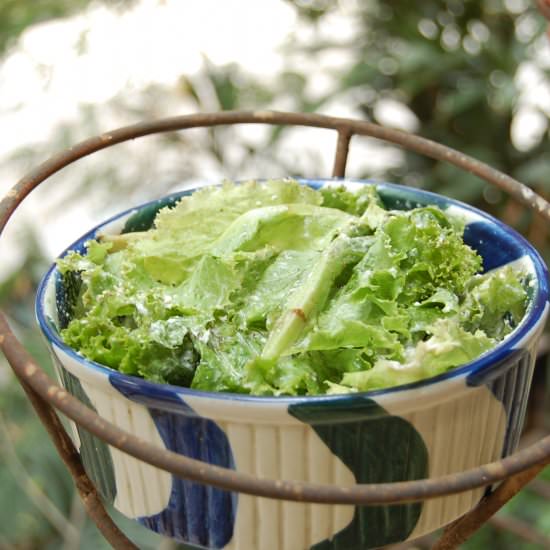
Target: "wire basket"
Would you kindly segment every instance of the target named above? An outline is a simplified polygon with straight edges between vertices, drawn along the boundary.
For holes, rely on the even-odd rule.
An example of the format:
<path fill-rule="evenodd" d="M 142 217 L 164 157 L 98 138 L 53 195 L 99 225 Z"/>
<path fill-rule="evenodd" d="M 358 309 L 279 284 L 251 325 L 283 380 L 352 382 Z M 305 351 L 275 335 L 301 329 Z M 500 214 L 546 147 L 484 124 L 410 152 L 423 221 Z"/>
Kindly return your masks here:
<path fill-rule="evenodd" d="M 550 435 L 524 449 L 499 461 L 466 471 L 435 478 L 395 483 L 365 484 L 345 488 L 301 482 L 265 479 L 204 463 L 150 444 L 108 422 L 52 381 L 36 363 L 11 331 L 4 315 L 0 313 L 0 346 L 72 476 L 88 513 L 107 540 L 117 549 L 137 548 L 118 528 L 107 513 L 93 484 L 85 471 L 77 451 L 57 415 L 57 410 L 106 443 L 147 463 L 185 479 L 231 491 L 272 498 L 313 503 L 369 505 L 415 502 L 458 493 L 502 482 L 494 491 L 485 496 L 475 508 L 448 526 L 434 547 L 438 550 L 455 548 L 463 542 L 542 470 L 550 461 Z M 521 204 L 550 221 L 550 204 L 523 184 L 481 162 L 448 147 L 414 135 L 363 121 L 317 115 L 265 111 L 259 112 L 229 112 L 189 115 L 142 123 L 118 129 L 84 141 L 52 157 L 22 178 L 4 197 L 0 204 L 0 233 L 16 209 L 30 192 L 50 176 L 79 159 L 119 143 L 148 135 L 194 128 L 236 124 L 262 124 L 333 129 L 337 134 L 332 176 L 344 177 L 352 135 L 369 136 L 390 142 L 431 158 L 450 163 L 481 178 L 506 192 Z"/>

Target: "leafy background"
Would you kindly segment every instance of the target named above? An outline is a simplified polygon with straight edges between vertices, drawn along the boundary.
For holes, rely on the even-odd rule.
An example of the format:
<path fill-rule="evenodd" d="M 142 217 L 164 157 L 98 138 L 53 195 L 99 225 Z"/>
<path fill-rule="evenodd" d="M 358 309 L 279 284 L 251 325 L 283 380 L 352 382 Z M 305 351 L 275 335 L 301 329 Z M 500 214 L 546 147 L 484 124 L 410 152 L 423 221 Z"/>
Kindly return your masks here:
<path fill-rule="evenodd" d="M 262 50 L 262 33 L 269 32 L 269 12 L 262 16 L 250 2 L 226 4 L 242 36 L 233 36 L 249 47 L 233 58 L 175 42 L 162 51 L 160 16 L 177 3 L 168 1 L 0 0 L 0 171 L 2 192 L 27 170 L 56 151 L 90 135 L 144 119 L 199 111 L 268 108 L 358 117 L 412 131 L 464 151 L 525 182 L 542 195 L 550 199 L 550 156 L 548 122 L 550 111 L 549 51 L 542 18 L 527 0 L 426 0 L 421 3 L 389 1 L 272 0 L 266 4 L 289 24 L 271 31 L 278 34 L 276 51 Z M 105 151 L 54 176 L 46 189 L 37 190 L 15 216 L 0 246 L 3 258 L 0 304 L 25 345 L 48 372 L 51 368 L 33 320 L 34 290 L 51 257 L 92 224 L 114 212 L 182 186 L 225 178 L 290 175 L 328 176 L 335 136 L 324 131 L 237 127 L 160 136 Z M 67 473 L 4 361 L 0 372 L 0 548 L 108 548 L 96 529 L 87 519 Z M 368 139 L 354 138 L 348 172 L 352 176 L 384 179 L 429 189 L 475 204 L 522 231 L 550 259 L 549 229 L 542 219 L 469 174 Z M 544 549 L 550 539 L 550 472 L 549 468 L 466 544 L 463 548 Z M 61 99 L 52 92 L 67 46 L 75 64 L 89 60 L 88 74 L 107 85 L 119 76 L 107 71 L 110 62 L 138 68 L 149 58 L 169 57 L 168 78 L 131 78 L 103 95 L 77 95 L 74 80 Z M 524 435 L 524 445 L 550 431 L 548 336 L 544 337 L 537 366 Z M 36 77 L 23 80 L 35 37 L 63 29 L 72 24 L 73 41 L 32 61 Z M 193 26 L 210 41 L 221 34 L 229 48 L 232 34 L 204 11 L 193 13 L 188 2 L 189 20 L 175 26 L 175 36 L 191 32 Z M 141 548 L 173 548 L 177 546 L 134 525 L 115 513 L 116 520 Z M 124 48 L 125 30 L 139 10 L 150 15 L 146 36 Z M 92 55 L 99 31 L 114 49 L 101 69 Z M 428 549 L 432 536 L 414 544 Z M 256 47 L 264 58 L 250 63 Z M 191 70 L 188 63 L 191 54 L 196 61 Z"/>

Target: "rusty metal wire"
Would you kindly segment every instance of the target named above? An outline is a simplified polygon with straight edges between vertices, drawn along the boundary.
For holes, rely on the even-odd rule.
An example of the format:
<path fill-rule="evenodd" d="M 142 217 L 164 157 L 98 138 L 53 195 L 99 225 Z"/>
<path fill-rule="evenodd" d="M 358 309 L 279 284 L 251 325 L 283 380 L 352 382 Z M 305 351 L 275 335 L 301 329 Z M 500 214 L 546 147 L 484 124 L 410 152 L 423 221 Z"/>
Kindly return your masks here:
<path fill-rule="evenodd" d="M 89 513 L 109 542 L 116 548 L 135 548 L 107 515 L 92 484 L 85 474 L 77 454 L 55 413 L 55 408 L 104 441 L 137 458 L 184 478 L 230 490 L 266 497 L 308 502 L 351 504 L 384 504 L 416 501 L 461 492 L 505 480 L 494 494 L 487 497 L 472 511 L 449 527 L 436 546 L 439 550 L 454 548 L 477 529 L 541 470 L 550 460 L 550 436 L 503 460 L 467 471 L 432 479 L 394 483 L 359 485 L 345 488 L 298 482 L 262 479 L 203 463 L 154 446 L 104 420 L 51 380 L 32 359 L 13 334 L 4 316 L 0 313 L 0 346 L 30 399 L 38 415 L 55 442 L 58 451 L 69 468 Z M 351 136 L 355 134 L 382 139 L 435 159 L 447 162 L 472 173 L 505 191 L 523 205 L 535 211 L 550 222 L 550 204 L 523 184 L 479 161 L 443 145 L 397 130 L 362 121 L 311 114 L 264 112 L 229 112 L 183 116 L 142 123 L 118 129 L 84 141 L 52 157 L 22 178 L 0 202 L 0 234 L 17 207 L 31 191 L 50 176 L 78 159 L 119 143 L 147 135 L 190 128 L 246 123 L 304 126 L 333 129 L 338 133 L 332 176 L 344 177 Z"/>

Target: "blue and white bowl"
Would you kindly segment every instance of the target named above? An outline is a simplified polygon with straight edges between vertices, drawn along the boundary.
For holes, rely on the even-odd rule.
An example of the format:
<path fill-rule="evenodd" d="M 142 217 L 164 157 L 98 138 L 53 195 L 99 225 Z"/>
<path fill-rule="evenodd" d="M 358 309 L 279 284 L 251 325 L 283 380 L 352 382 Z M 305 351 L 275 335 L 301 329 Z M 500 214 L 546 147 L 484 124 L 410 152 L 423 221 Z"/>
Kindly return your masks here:
<path fill-rule="evenodd" d="M 481 254 L 485 271 L 516 261 L 533 276 L 528 311 L 521 324 L 502 344 L 473 362 L 433 378 L 395 388 L 355 394 L 312 397 L 259 397 L 222 393 L 210 393 L 148 382 L 87 360 L 63 343 L 58 330 L 68 322 L 66 303 L 70 296 L 53 266 L 40 285 L 37 298 L 37 318 L 49 344 L 62 386 L 108 421 L 156 445 L 210 463 L 267 478 L 345 485 L 413 480 L 458 472 L 499 459 L 515 451 L 522 427 L 537 345 L 548 311 L 547 270 L 534 248 L 514 231 L 481 211 L 434 194 L 389 184 L 376 185 L 387 207 L 405 209 L 432 203 L 466 218 L 465 241 Z M 86 469 L 105 500 L 127 516 L 160 533 L 201 548 L 297 550 L 366 549 L 412 539 L 443 526 L 471 509 L 482 498 L 483 488 L 419 503 L 388 506 L 321 505 L 279 501 L 228 492 L 182 480 L 120 452 L 73 424 L 73 435 Z M 175 203 L 186 191 L 136 208 L 115 217 L 81 237 L 69 249 L 84 250 L 84 243 L 98 235 L 149 229 L 158 208 Z M 331 182 L 319 180 L 301 180 L 314 188 Z M 350 187 L 369 183 L 357 181 L 344 181 Z"/>

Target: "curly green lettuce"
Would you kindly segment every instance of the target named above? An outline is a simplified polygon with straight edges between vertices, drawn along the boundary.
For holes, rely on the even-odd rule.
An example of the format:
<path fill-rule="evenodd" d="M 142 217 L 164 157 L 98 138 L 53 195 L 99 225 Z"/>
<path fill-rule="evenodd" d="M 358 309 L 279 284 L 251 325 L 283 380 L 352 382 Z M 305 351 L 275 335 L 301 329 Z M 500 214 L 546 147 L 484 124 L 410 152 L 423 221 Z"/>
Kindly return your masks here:
<path fill-rule="evenodd" d="M 151 380 L 204 390 L 262 395 L 310 395 L 373 390 L 408 383 L 436 375 L 479 357 L 508 335 L 523 318 L 527 304 L 526 275 L 510 265 L 480 275 L 482 260 L 463 240 L 464 224 L 433 205 L 402 211 L 385 209 L 374 186 L 366 185 L 355 191 L 333 186 L 316 190 L 292 181 L 273 181 L 205 188 L 181 199 L 175 207 L 161 209 L 151 230 L 112 236 L 88 242 L 86 254 L 71 252 L 57 263 L 64 277 L 79 277 L 80 289 L 67 327 L 60 332 L 65 342 L 86 357 L 120 371 Z"/>

